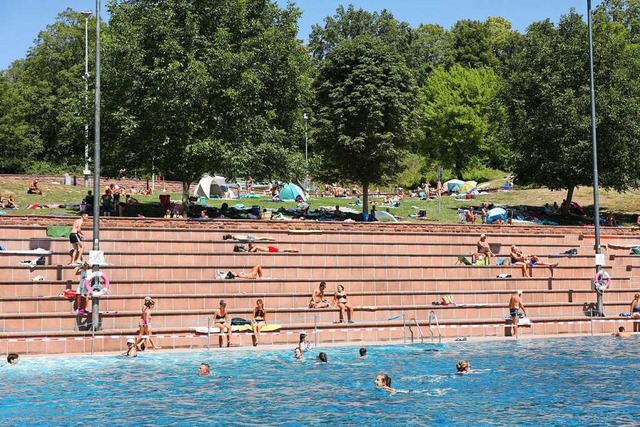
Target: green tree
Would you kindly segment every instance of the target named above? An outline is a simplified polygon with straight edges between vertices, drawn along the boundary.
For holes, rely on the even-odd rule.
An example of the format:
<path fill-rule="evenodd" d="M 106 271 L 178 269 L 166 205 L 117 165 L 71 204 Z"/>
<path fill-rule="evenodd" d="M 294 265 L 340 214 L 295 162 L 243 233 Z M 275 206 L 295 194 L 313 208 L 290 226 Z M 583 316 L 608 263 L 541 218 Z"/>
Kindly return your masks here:
<path fill-rule="evenodd" d="M 104 91 L 110 97 L 106 103 L 107 139 L 112 147 L 111 153 L 128 166 L 150 169 L 152 163 L 160 172 L 183 181 L 183 200 L 187 203 L 189 184 L 206 172 L 219 172 L 231 177 L 248 173 L 262 179 L 274 174 L 290 174 L 292 160 L 301 156 L 292 155 L 302 138 L 299 108 L 308 86 L 308 60 L 305 50 L 296 39 L 299 10 L 290 4 L 285 10 L 268 0 L 223 0 L 214 2 L 190 1 L 121 0 L 110 2 L 111 17 L 106 69 L 108 80 Z"/>
<path fill-rule="evenodd" d="M 488 68 L 469 69 L 455 64 L 450 70 L 438 69 L 431 74 L 421 92 L 421 116 L 425 139 L 421 146 L 424 153 L 433 159 L 438 161 L 445 167 L 453 169 L 458 179 L 463 179 L 466 168 L 493 160 L 494 166 L 500 166 L 504 160 L 505 152 L 504 144 L 499 143 L 498 132 L 502 119 L 502 108 L 498 102 L 499 80 L 494 71 Z"/>
<path fill-rule="evenodd" d="M 557 27 L 548 21 L 532 24 L 521 42 L 519 51 L 508 64 L 509 72 L 503 98 L 508 110 L 508 133 L 513 149 L 513 165 L 519 182 L 546 186 L 554 190 L 567 189 L 567 201 L 571 201 L 574 189 L 580 185 L 590 185 L 593 181 L 587 27 L 581 16 L 573 11 L 562 17 Z M 629 29 L 600 9 L 594 16 L 594 63 L 597 100 L 597 125 L 599 172 L 601 186 L 621 191 L 638 185 L 640 130 L 636 120 L 640 111 L 640 94 L 638 45 L 632 41 Z"/>
<path fill-rule="evenodd" d="M 458 64 L 466 68 L 474 68 L 485 67 L 494 68 L 499 64 L 494 47 L 499 39 L 497 35 L 495 21 L 484 22 L 472 20 L 459 20 L 448 32 L 450 39 L 451 52 L 450 59 L 452 62 L 450 65 Z"/>
<path fill-rule="evenodd" d="M 27 122 L 25 112 L 28 106 L 22 98 L 15 84 L 10 82 L 6 75 L 0 71 L 0 173 L 23 173 L 27 170 L 30 163 L 41 152 L 41 144 Z"/>
<path fill-rule="evenodd" d="M 24 111 L 27 122 L 36 131 L 42 143 L 43 151 L 33 151 L 34 160 L 42 160 L 55 164 L 78 167 L 84 163 L 84 152 L 85 138 L 84 125 L 93 115 L 93 108 L 85 109 L 84 56 L 84 19 L 79 12 L 67 9 L 56 17 L 55 22 L 39 33 L 25 60 L 11 70 L 23 97 L 28 107 Z"/>
<path fill-rule="evenodd" d="M 410 47 L 413 37 L 413 31 L 408 23 L 397 21 L 387 9 L 380 12 L 371 12 L 361 9 L 355 9 L 354 5 L 349 5 L 347 9 L 339 5 L 334 16 L 325 18 L 323 26 L 315 24 L 309 37 L 308 50 L 316 60 L 322 60 L 343 41 L 352 40 L 361 35 L 369 35 L 379 38 L 399 52 L 405 55 L 410 55 Z"/>
<path fill-rule="evenodd" d="M 364 194 L 363 211 L 367 213 L 368 199 L 369 184 L 382 184 L 399 172 L 401 159 L 409 144 L 414 126 L 413 113 L 417 97 L 417 88 L 412 75 L 396 51 L 382 40 L 368 35 L 360 35 L 351 40 L 344 40 L 333 49 L 322 62 L 315 82 L 316 98 L 316 137 L 323 160 L 324 178 L 331 180 L 342 179 L 361 184 Z"/>

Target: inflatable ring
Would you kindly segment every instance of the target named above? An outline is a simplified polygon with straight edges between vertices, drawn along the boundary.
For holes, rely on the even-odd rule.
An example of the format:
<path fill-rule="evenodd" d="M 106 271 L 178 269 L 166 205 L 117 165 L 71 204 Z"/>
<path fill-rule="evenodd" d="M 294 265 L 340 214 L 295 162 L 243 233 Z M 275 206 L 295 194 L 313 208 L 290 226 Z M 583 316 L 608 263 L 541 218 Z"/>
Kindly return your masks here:
<path fill-rule="evenodd" d="M 91 271 L 87 275 L 84 282 L 84 286 L 87 291 L 89 295 L 99 297 L 106 294 L 109 288 L 110 284 L 108 277 L 104 273 L 100 271 L 95 272 Z M 94 286 L 92 282 L 95 277 L 102 278 L 104 284 L 100 285 L 98 280 L 98 283 Z"/>
<path fill-rule="evenodd" d="M 611 277 L 609 273 L 604 270 L 599 270 L 595 275 L 593 279 L 592 283 L 594 287 L 597 291 L 601 291 L 609 289 L 611 285 Z"/>

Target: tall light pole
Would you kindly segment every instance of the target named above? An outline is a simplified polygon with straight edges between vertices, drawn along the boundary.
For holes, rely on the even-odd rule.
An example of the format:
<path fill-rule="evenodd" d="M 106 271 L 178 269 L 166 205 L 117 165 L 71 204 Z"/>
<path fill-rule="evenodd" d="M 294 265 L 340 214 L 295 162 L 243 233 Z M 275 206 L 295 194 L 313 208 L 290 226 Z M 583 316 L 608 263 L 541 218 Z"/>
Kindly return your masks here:
<path fill-rule="evenodd" d="M 93 186 L 94 190 L 93 233 L 93 251 L 100 251 L 99 237 L 100 203 L 99 204 L 100 190 L 100 107 L 101 85 L 100 62 L 100 18 L 101 4 L 100 0 L 96 0 L 96 34 L 95 49 L 96 53 L 95 68 L 95 114 L 94 118 L 95 122 L 94 139 L 94 181 Z M 92 299 L 92 330 L 100 330 L 99 303 L 99 297 L 94 296 Z M 99 272 L 99 265 L 93 265 L 93 272 Z M 94 280 L 100 280 L 97 276 Z"/>
<path fill-rule="evenodd" d="M 595 245 L 595 261 L 596 273 L 600 272 L 604 263 L 604 258 L 601 253 L 600 236 L 600 226 L 598 182 L 597 149 L 596 126 L 596 107 L 594 77 L 593 50 L 592 21 L 591 0 L 587 0 L 588 28 L 589 60 L 590 86 L 591 120 L 592 145 L 593 167 L 593 186 L 594 208 L 594 223 Z M 604 316 L 603 297 L 603 290 L 599 289 L 597 284 L 595 284 L 597 295 L 597 308 L 599 316 Z"/>
<path fill-rule="evenodd" d="M 89 78 L 88 67 L 88 24 L 89 18 L 93 15 L 92 11 L 85 11 L 81 12 L 85 19 L 85 72 L 83 76 L 85 84 L 85 113 L 88 108 L 88 82 Z M 85 123 L 85 144 L 84 157 L 85 163 L 83 172 L 84 178 L 84 185 L 87 189 L 89 186 L 89 177 L 90 173 L 89 168 L 89 125 L 87 120 Z"/>
<path fill-rule="evenodd" d="M 309 190 L 309 186 L 308 163 L 308 145 L 307 128 L 309 115 L 305 112 L 303 114 L 304 125 L 305 127 L 304 133 L 305 131 L 305 191 L 308 192 Z"/>

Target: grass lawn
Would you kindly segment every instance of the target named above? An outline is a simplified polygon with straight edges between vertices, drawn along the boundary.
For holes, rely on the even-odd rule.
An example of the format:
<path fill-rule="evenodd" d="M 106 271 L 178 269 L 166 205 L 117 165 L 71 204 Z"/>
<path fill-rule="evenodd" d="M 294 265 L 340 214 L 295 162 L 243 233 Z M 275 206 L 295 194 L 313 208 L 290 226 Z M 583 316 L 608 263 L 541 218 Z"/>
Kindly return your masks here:
<path fill-rule="evenodd" d="M 541 211 L 542 206 L 546 203 L 552 205 L 555 201 L 559 205 L 566 196 L 566 192 L 553 192 L 543 188 L 495 192 L 478 195 L 475 199 L 459 201 L 444 194 L 440 200 L 434 199 L 423 201 L 416 198 L 404 198 L 398 208 L 390 208 L 390 212 L 399 217 L 406 218 L 410 214 L 417 214 L 419 210 L 426 210 L 427 221 L 449 223 L 458 222 L 457 208 L 472 206 L 479 207 L 483 201 L 504 207 L 524 207 L 535 214 Z M 13 193 L 20 208 L 15 210 L 5 210 L 7 215 L 75 215 L 78 209 L 69 207 L 59 207 L 43 209 L 25 209 L 30 204 L 57 204 L 80 203 L 88 191 L 82 186 L 66 186 L 59 183 L 39 181 L 39 186 L 43 191 L 43 196 L 25 194 L 31 180 L 4 179 L 0 176 L 0 193 L 4 198 Z M 601 213 L 602 217 L 608 212 L 613 212 L 621 225 L 635 225 L 632 215 L 640 213 L 640 190 L 623 193 L 599 191 Z M 265 195 L 257 199 L 244 198 L 237 200 L 208 199 L 206 205 L 212 207 L 220 207 L 225 201 L 231 207 L 239 203 L 249 207 L 257 204 L 262 208 L 275 209 L 296 207 L 294 202 L 271 202 Z M 162 217 L 164 212 L 160 206 L 158 196 L 160 192 L 156 191 L 154 195 L 147 196 L 139 195 L 134 196 L 141 204 L 127 209 L 126 216 L 135 216 L 139 213 L 147 217 Z M 354 206 L 355 198 L 341 198 L 325 197 L 314 198 L 309 201 L 311 211 L 324 205 L 332 209 L 337 205 L 361 211 L 361 207 Z M 590 216 L 593 211 L 593 189 L 588 187 L 580 187 L 574 193 L 574 201 L 581 205 Z M 554 216 L 553 220 L 561 224 L 573 225 L 589 221 L 573 217 L 565 218 Z M 369 200 L 375 202 L 378 210 L 386 210 L 381 206 L 382 198 L 373 197 Z M 181 201 L 181 193 L 169 193 L 172 200 Z M 499 187 L 504 181 L 496 181 L 492 187 Z M 425 220 L 408 220 L 419 222 Z"/>

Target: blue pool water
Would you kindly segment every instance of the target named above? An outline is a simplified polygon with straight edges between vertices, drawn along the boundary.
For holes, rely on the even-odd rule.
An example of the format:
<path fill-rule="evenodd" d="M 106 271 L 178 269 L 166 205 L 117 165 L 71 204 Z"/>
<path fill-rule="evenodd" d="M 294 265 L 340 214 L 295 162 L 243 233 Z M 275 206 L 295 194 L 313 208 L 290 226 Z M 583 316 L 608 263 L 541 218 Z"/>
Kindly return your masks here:
<path fill-rule="evenodd" d="M 627 339 L 600 337 L 455 343 L 435 346 L 424 344 L 368 347 L 369 356 L 363 360 L 356 360 L 358 347 L 310 348 L 305 361 L 296 361 L 291 350 L 242 350 L 226 352 L 216 350 L 184 353 L 142 353 L 135 360 L 114 356 L 33 358 L 23 357 L 16 366 L 0 368 L 0 426 L 58 426 L 126 426 L 130 425 L 177 426 L 275 425 L 282 426 L 317 425 L 462 425 L 595 426 L 640 424 L 640 362 L 638 358 L 640 335 Z M 389 373 L 399 393 L 392 395 L 374 388 L 375 375 L 382 371 Z M 463 376 L 453 375 L 456 361 L 463 358 L 471 362 L 473 373 Z M 211 364 L 213 377 L 201 377 L 196 375 L 200 361 Z M 329 354 L 329 364 L 319 364 L 314 358 L 320 350 Z"/>

